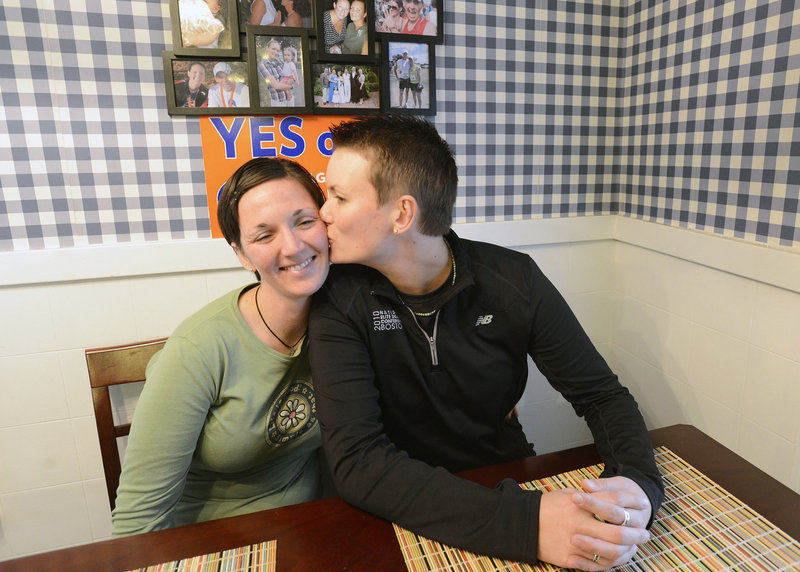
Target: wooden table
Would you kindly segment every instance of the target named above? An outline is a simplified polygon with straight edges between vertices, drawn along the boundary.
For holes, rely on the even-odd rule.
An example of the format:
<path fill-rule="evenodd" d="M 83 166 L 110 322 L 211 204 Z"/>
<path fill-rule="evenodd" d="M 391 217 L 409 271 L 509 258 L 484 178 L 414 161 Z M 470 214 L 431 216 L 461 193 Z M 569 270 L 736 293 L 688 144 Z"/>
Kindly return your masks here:
<path fill-rule="evenodd" d="M 100 571 L 125 570 L 270 540 L 277 539 L 277 571 L 342 570 L 387 571 L 405 572 L 406 568 L 391 524 L 355 509 L 337 497 L 293 506 L 65 549 L 0 563 L 0 572 L 43 570 L 75 571 L 96 570 Z M 800 537 L 800 496 L 692 426 L 676 425 L 649 432 L 655 446 L 666 446 L 796 539 Z M 467 472 L 460 476 L 490 486 L 507 477 L 523 482 L 583 467 L 600 461 L 593 444 Z"/>

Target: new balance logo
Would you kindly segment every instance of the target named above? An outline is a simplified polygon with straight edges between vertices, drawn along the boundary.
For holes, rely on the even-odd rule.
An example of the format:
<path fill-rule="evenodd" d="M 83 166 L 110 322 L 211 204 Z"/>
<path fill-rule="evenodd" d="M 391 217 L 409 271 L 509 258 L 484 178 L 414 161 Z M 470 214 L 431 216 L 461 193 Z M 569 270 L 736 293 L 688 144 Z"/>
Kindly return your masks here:
<path fill-rule="evenodd" d="M 478 317 L 475 326 L 487 325 L 491 323 L 493 318 L 493 315 L 489 314 L 490 315 L 482 315 Z"/>

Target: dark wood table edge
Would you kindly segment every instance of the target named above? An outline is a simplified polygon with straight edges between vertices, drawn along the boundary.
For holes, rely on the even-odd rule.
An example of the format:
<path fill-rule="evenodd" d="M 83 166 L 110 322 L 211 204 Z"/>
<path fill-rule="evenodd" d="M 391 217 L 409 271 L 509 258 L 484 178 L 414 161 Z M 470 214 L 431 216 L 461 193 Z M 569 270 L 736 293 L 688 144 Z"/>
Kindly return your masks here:
<path fill-rule="evenodd" d="M 119 539 L 108 540 L 0 562 L 0 572 L 18 572 L 34 570 L 126 570 L 279 538 L 277 571 L 307 570 L 310 555 L 325 553 L 327 569 L 406 571 L 391 524 L 349 506 L 338 497 L 308 503 Z M 655 448 L 663 444 L 795 539 L 800 538 L 800 496 L 691 425 L 674 425 L 649 432 Z M 461 473 L 463 477 L 491 487 L 505 477 L 524 482 L 583 467 L 600 461 L 593 444 Z M 346 521 L 347 534 L 345 545 L 336 526 Z M 383 549 L 386 554 L 375 554 L 376 549 Z"/>

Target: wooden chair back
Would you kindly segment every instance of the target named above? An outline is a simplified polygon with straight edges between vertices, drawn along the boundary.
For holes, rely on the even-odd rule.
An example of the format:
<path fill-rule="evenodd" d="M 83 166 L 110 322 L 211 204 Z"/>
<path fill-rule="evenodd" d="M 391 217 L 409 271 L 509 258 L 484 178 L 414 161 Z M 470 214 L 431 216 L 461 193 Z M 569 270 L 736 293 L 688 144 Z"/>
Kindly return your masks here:
<path fill-rule="evenodd" d="M 118 424 L 114 421 L 109 389 L 112 386 L 145 381 L 145 368 L 152 356 L 164 346 L 166 338 L 143 342 L 102 348 L 87 349 L 85 352 L 94 406 L 95 416 L 110 505 L 112 510 L 115 506 L 116 492 L 121 471 L 121 466 L 117 438 L 129 435 L 130 423 Z"/>

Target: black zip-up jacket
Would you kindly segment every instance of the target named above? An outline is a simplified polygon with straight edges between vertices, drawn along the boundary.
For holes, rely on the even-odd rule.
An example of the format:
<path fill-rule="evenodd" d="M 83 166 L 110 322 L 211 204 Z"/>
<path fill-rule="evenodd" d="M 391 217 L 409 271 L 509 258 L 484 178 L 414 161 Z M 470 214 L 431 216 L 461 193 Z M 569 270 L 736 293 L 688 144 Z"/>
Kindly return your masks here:
<path fill-rule="evenodd" d="M 508 478 L 492 490 L 455 476 L 451 473 L 534 455 L 518 420 L 505 418 L 522 396 L 527 380 L 527 355 L 531 356 L 541 372 L 587 421 L 606 467 L 603 476 L 625 475 L 640 485 L 649 498 L 655 514 L 663 499 L 663 488 L 643 419 L 634 400 L 600 356 L 559 293 L 529 256 L 499 246 L 459 239 L 452 230 L 447 237 L 456 263 L 456 282 L 435 319 L 434 336 L 424 333 L 389 281 L 375 270 L 357 265 L 334 265 L 323 289 L 314 297 L 310 321 L 310 355 L 323 443 L 339 493 L 347 502 L 427 537 L 475 552 L 519 561 L 536 562 L 540 493 L 525 491 Z"/>

